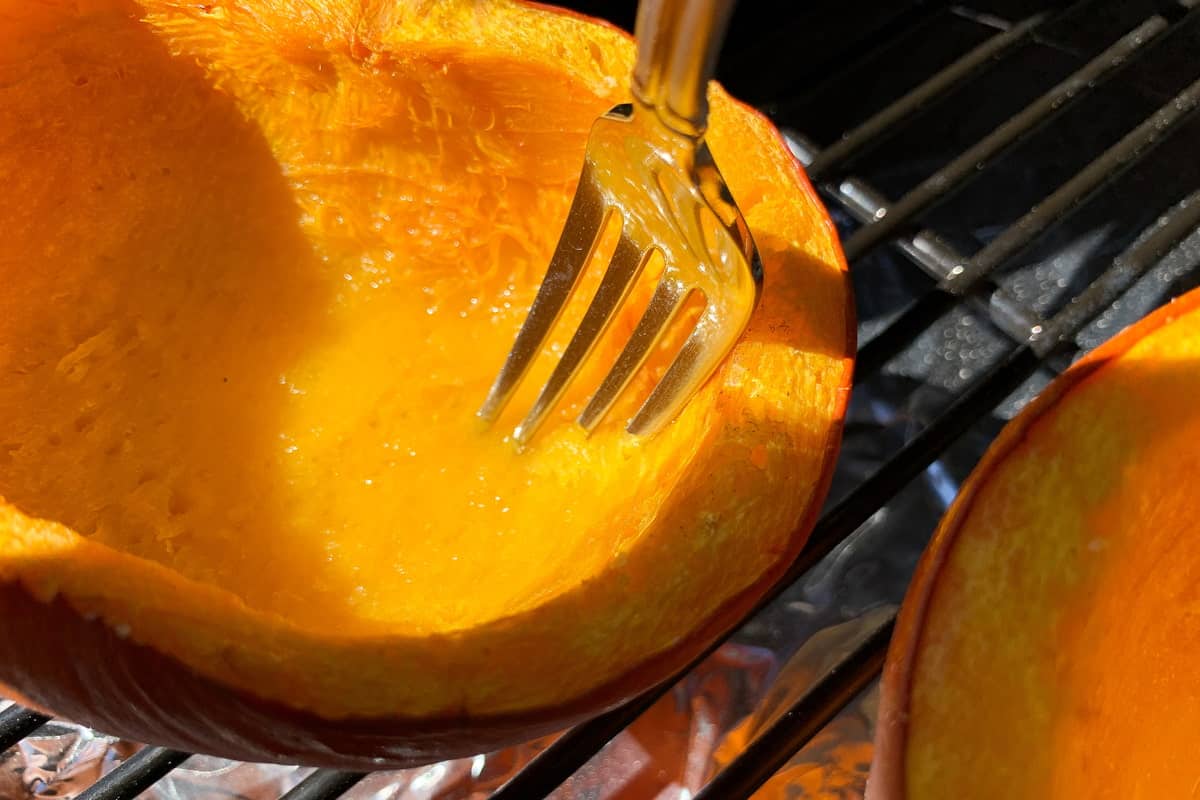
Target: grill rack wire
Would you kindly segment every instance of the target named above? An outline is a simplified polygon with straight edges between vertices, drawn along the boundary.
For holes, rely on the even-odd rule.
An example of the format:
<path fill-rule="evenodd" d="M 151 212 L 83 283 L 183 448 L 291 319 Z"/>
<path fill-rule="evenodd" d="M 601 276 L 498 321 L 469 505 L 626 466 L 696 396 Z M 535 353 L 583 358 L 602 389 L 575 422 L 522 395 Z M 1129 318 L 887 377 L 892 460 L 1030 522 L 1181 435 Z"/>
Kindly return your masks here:
<path fill-rule="evenodd" d="M 1076 337 L 1167 255 L 1200 228 L 1200 188 L 1179 199 L 1061 309 L 1046 318 L 1017 299 L 995 280 L 995 270 L 1014 261 L 1044 234 L 1125 173 L 1134 169 L 1200 109 L 1199 77 L 970 257 L 959 252 L 935 231 L 917 226 L 918 215 L 950 199 L 988 166 L 1110 78 L 1185 22 L 1194 23 L 1200 0 L 1171 0 L 1119 39 L 895 201 L 846 170 L 901 125 L 1001 61 L 1055 17 L 1092 0 L 1082 0 L 1057 11 L 1036 13 L 1010 25 L 991 20 L 997 32 L 823 149 L 796 132 L 785 131 L 789 144 L 825 200 L 848 213 L 861 224 L 843 243 L 850 264 L 876 248 L 890 246 L 936 283 L 859 346 L 855 385 L 877 373 L 947 312 L 961 305 L 1008 338 L 1008 352 L 874 472 L 824 511 L 801 555 L 746 620 L 775 599 L 877 513 L 972 426 L 1007 399 L 1041 368 L 1057 372 L 1080 352 Z M 696 795 L 696 800 L 732 800 L 749 797 L 879 675 L 896 619 L 892 610 L 859 640 L 858 644 L 759 734 Z M 492 800 L 525 800 L 548 796 L 727 639 L 731 631 L 665 683 L 562 734 L 491 795 Z M 189 758 L 190 753 L 148 745 L 83 790 L 79 800 L 124 800 L 138 796 Z M 316 770 L 285 794 L 282 800 L 335 800 L 356 785 L 367 773 Z M 0 711 L 0 753 L 51 722 L 46 715 L 14 705 Z"/>

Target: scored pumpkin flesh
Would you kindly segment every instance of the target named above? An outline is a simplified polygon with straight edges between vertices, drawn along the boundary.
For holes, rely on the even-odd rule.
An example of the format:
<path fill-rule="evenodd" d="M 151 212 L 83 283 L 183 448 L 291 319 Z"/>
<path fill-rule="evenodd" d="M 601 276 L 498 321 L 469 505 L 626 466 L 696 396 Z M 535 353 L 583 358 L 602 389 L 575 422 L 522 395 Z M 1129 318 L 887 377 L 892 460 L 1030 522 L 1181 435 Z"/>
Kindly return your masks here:
<path fill-rule="evenodd" d="M 589 439 L 571 422 L 636 319 L 638 297 L 540 438 L 520 454 L 506 437 L 553 363 L 544 357 L 500 423 L 487 430 L 473 417 L 529 305 L 565 217 L 591 121 L 626 95 L 633 47 L 616 31 L 514 3 L 294 2 L 0 2 L 0 217 L 6 231 L 0 266 L 0 496 L 5 500 L 0 577 L 22 580 L 43 599 L 57 593 L 208 675 L 332 715 L 403 705 L 415 714 L 462 707 L 520 707 L 565 699 L 680 640 L 796 550 L 795 527 L 823 488 L 848 383 L 850 327 L 844 266 L 828 221 L 784 159 L 774 130 L 714 89 L 710 143 L 763 253 L 767 286 L 757 319 L 730 359 L 674 424 L 651 441 L 628 436 L 620 426 L 666 362 L 662 353 L 609 421 Z M 406 669 L 438 671 L 402 653 L 402 643 L 494 625 L 582 593 L 589 597 L 533 626 L 569 651 L 607 650 L 591 676 L 492 700 L 485 684 L 467 699 L 396 680 L 382 700 L 368 684 L 318 674 L 327 641 L 390 636 Z M 563 633 L 580 607 L 600 614 L 600 630 Z M 273 656 L 252 651 L 264 631 L 279 637 Z M 203 631 L 175 629 L 178 619 L 202 620 Z M 461 654 L 447 646 L 437 656 L 461 667 Z M 576 302 L 559 330 L 569 331 L 581 310 Z M 559 332 L 546 354 L 560 353 L 567 334 Z"/>

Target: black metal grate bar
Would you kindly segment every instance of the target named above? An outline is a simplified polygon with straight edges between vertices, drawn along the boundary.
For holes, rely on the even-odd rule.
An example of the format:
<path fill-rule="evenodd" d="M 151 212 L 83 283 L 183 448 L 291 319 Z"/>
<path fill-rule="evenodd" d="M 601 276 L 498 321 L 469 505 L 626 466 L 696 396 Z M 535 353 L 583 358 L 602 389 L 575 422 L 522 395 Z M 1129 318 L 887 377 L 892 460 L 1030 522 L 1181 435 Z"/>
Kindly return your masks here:
<path fill-rule="evenodd" d="M 975 388 L 964 393 L 932 423 L 923 429 L 888 461 L 825 514 L 814 530 L 799 557 L 788 570 L 785 581 L 794 581 L 822 560 L 925 469 L 971 426 L 981 419 L 1034 372 L 1039 364 L 1030 351 L 1028 359 L 1008 357 L 975 383 Z"/>
<path fill-rule="evenodd" d="M 695 800 L 736 800 L 749 797 L 785 764 L 789 758 L 821 730 L 848 703 L 871 683 L 882 668 L 897 618 L 894 612 L 881 623 L 849 654 L 838 663 L 807 692 L 760 735 L 727 767 L 719 773 L 695 796 Z"/>
<path fill-rule="evenodd" d="M 818 185 L 822 194 L 834 200 L 859 221 L 867 225 L 887 214 L 892 201 L 860 179 L 851 176 L 836 183 L 825 183 Z M 896 243 L 900 250 L 928 274 L 938 279 L 944 278 L 960 259 L 953 252 L 945 253 L 936 248 L 923 248 L 918 245 L 916 236 L 899 238 Z M 821 155 L 822 151 L 809 139 L 793 131 L 787 131 L 790 145 L 805 168 Z M 923 234 L 934 235 L 929 231 L 922 231 Z"/>
<path fill-rule="evenodd" d="M 1045 327 L 1041 345 L 1030 343 L 1020 345 L 976 383 L 938 419 L 869 480 L 892 470 L 893 463 L 909 462 L 911 468 L 895 471 L 915 477 L 911 464 L 926 460 L 920 440 L 930 438 L 947 445 L 1031 377 L 1048 355 L 1061 348 L 1068 348 L 1080 331 L 1184 239 L 1200 227 L 1200 192 L 1189 197 L 1157 221 L 1072 303 L 1057 314 Z M 890 621 L 883 622 L 887 636 L 872 634 L 841 664 L 854 667 L 844 675 L 828 674 L 763 732 L 696 797 L 726 800 L 748 797 L 810 740 L 831 717 L 879 672 L 891 632 Z M 860 517 L 863 522 L 870 516 L 859 511 L 805 547 L 824 552 L 804 559 L 813 565 L 845 537 L 835 536 Z M 807 720 L 808 715 L 825 716 L 819 725 Z M 840 701 L 832 715 L 825 711 Z M 874 670 L 870 675 L 863 675 L 868 666 Z"/>
<path fill-rule="evenodd" d="M 927 274 L 941 282 L 967 259 L 934 232 L 927 229 L 911 236 L 902 236 L 893 243 L 896 247 Z M 987 279 L 983 279 L 978 289 L 990 295 L 993 314 L 983 307 L 985 315 L 1000 330 L 1014 340 L 1021 341 L 1033 327 L 1041 323 L 1041 319 L 1031 310 L 1024 307 L 1004 289 Z M 827 184 L 822 186 L 823 193 L 835 201 L 861 222 L 868 223 L 887 213 L 890 201 L 879 192 L 860 179 L 851 177 L 844 180 L 835 187 Z M 788 138 L 799 159 L 806 165 L 822 153 L 807 137 L 788 131 Z M 857 362 L 859 371 L 867 371 L 861 365 L 870 363 L 877 355 L 860 349 Z M 981 305 L 974 296 L 969 296 L 968 301 L 975 305 Z M 864 352 L 867 360 L 863 362 Z"/>
<path fill-rule="evenodd" d="M 22 739 L 28 736 L 50 721 L 51 717 L 16 705 L 12 705 L 0 712 L 0 752 L 7 750 Z"/>
<path fill-rule="evenodd" d="M 972 74 L 1022 41 L 1047 18 L 1047 14 L 1037 14 L 988 39 L 893 103 L 874 115 L 827 148 L 806 166 L 809 176 L 814 182 L 822 179 L 833 169 L 850 159 L 883 142 L 888 134 L 902 121 L 926 108 L 933 101 L 958 86 Z"/>
<path fill-rule="evenodd" d="M 854 260 L 889 238 L 923 211 L 945 200 L 979 174 L 984 166 L 1093 90 L 1114 73 L 1147 44 L 1171 26 L 1163 16 L 1156 15 L 1148 19 L 1070 76 L 1006 121 L 901 198 L 873 222 L 860 229 L 847 239 L 844 247 L 847 259 Z"/>
<path fill-rule="evenodd" d="M 1180 124 L 1200 107 L 1200 83 L 1199 79 L 1158 110 L 971 257 L 957 264 L 934 290 L 909 304 L 877 335 L 860 350 L 857 367 L 862 374 L 873 372 L 902 350 L 916 334 L 924 330 L 951 307 L 960 296 L 986 288 L 999 291 L 993 282 L 986 287 L 979 286 L 992 271 L 1023 251 L 1048 229 L 1081 205 L 1091 196 L 1121 175 L 1177 130 Z M 1036 323 L 1017 338 L 1025 340 L 1036 327 Z M 1011 330 L 1012 326 L 1000 324 L 1002 330 Z"/>
<path fill-rule="evenodd" d="M 132 800 L 187 759 L 192 754 L 160 747 L 146 747 L 139 751 L 78 795 L 78 800 Z"/>
<path fill-rule="evenodd" d="M 280 800 L 334 800 L 348 791 L 366 777 L 366 773 L 340 771 L 323 769 L 315 771 L 284 795 Z"/>
<path fill-rule="evenodd" d="M 944 284 L 951 292 L 962 293 L 970 289 L 978 279 L 1020 252 L 1036 238 L 1103 187 L 1130 168 L 1142 157 L 1176 131 L 1180 123 L 1189 118 L 1200 105 L 1200 80 L 1197 80 L 1097 158 L 985 247 L 967 264 L 951 272 Z"/>
<path fill-rule="evenodd" d="M 1158 261 L 1200 227 L 1200 190 L 1183 200 L 1145 231 L 1140 241 L 1116 258 L 1112 266 L 1094 281 L 1057 314 L 1044 328 L 1033 332 L 1031 344 L 1042 358 L 1049 356 L 1059 342 L 1076 335 L 1104 309 L 1111 305 Z"/>
<path fill-rule="evenodd" d="M 700 661 L 702 657 L 658 687 L 568 730 L 490 796 L 488 800 L 527 800 L 547 797 L 568 778 L 591 759 L 608 742 L 637 719 L 670 689 L 678 679 Z"/>

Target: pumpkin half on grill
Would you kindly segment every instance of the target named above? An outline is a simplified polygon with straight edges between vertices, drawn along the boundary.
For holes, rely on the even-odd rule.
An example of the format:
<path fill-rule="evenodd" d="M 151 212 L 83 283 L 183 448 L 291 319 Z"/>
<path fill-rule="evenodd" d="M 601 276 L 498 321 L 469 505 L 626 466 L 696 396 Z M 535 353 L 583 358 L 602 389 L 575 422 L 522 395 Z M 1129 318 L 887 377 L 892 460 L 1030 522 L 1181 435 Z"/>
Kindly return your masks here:
<path fill-rule="evenodd" d="M 508 416 L 486 429 L 473 417 L 530 303 L 568 210 L 592 119 L 626 97 L 634 44 L 618 30 L 549 8 L 504 1 L 217 0 L 203 4 L 156 0 L 0 1 L 0 229 L 0 680 L 15 699 L 132 739 L 241 759 L 369 768 L 408 765 L 487 750 L 565 726 L 667 678 L 748 610 L 801 549 L 828 486 L 849 391 L 854 335 L 847 273 L 832 224 L 775 129 L 713 85 L 709 143 L 752 230 L 765 267 L 764 294 L 749 331 L 683 414 L 656 437 L 639 440 L 621 428 L 671 356 L 657 352 L 610 421 L 588 438 L 572 420 L 635 322 L 644 285 L 537 440 L 519 454 L 506 437 L 568 335 L 551 341 Z M 569 332 L 581 311 L 573 303 L 559 329 Z"/>

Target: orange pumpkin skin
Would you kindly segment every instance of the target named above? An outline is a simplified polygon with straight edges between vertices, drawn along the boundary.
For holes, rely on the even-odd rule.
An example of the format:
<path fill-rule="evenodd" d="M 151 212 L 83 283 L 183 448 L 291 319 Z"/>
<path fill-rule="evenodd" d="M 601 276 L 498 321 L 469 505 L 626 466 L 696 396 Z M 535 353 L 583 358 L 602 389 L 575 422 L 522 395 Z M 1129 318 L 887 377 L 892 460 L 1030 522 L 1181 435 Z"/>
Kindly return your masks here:
<path fill-rule="evenodd" d="M 615 29 L 543 7 L 509 2 L 378 3 L 253 0 L 202 5 L 163 0 L 25 3 L 0 0 L 0 105 L 19 112 L 0 124 L 0 170 L 15 182 L 0 204 L 20 259 L 0 258 L 0 636 L 0 681 L 14 699 L 126 738 L 234 758 L 359 769 L 402 767 L 494 749 L 569 725 L 665 680 L 746 613 L 804 545 L 830 481 L 848 396 L 855 336 L 849 282 L 832 224 L 776 130 L 714 86 L 709 141 L 760 246 L 767 283 L 755 321 L 727 363 L 668 431 L 643 445 L 607 423 L 588 441 L 570 424 L 587 387 L 575 389 L 543 439 L 520 456 L 502 444 L 514 410 L 492 432 L 465 428 L 515 331 L 566 213 L 590 120 L 624 97 L 633 44 Z M 509 508 L 466 509 L 469 486 L 388 489 L 403 499 L 368 494 L 408 467 L 389 452 L 406 435 L 448 447 L 439 463 L 500 493 L 529 476 L 512 498 L 512 514 L 535 526 L 503 541 L 487 538 Z M 429 511 L 456 503 L 483 523 L 406 539 Z M 423 601 L 390 572 L 392 551 L 415 560 L 409 578 L 445 592 Z M 404 343 L 424 330 L 465 377 L 444 387 L 444 363 Z M 426 406 L 404 407 L 399 374 L 427 395 Z M 329 534 L 342 514 L 359 528 Z M 572 508 L 577 527 L 551 512 Z M 614 325 L 629 332 L 633 311 Z"/>
<path fill-rule="evenodd" d="M 1195 439 L 1200 427 L 1194 404 L 1200 349 L 1200 292 L 1194 290 L 1128 328 L 1075 364 L 1006 426 L 964 485 L 923 555 L 899 615 L 882 682 L 875 751 L 866 796 L 872 800 L 911 800 L 945 796 L 1077 798 L 1179 797 L 1194 789 L 1193 736 L 1200 709 L 1194 665 L 1200 643 L 1187 615 L 1200 565 L 1195 546 L 1194 500 L 1187 495 L 1197 471 Z"/>

